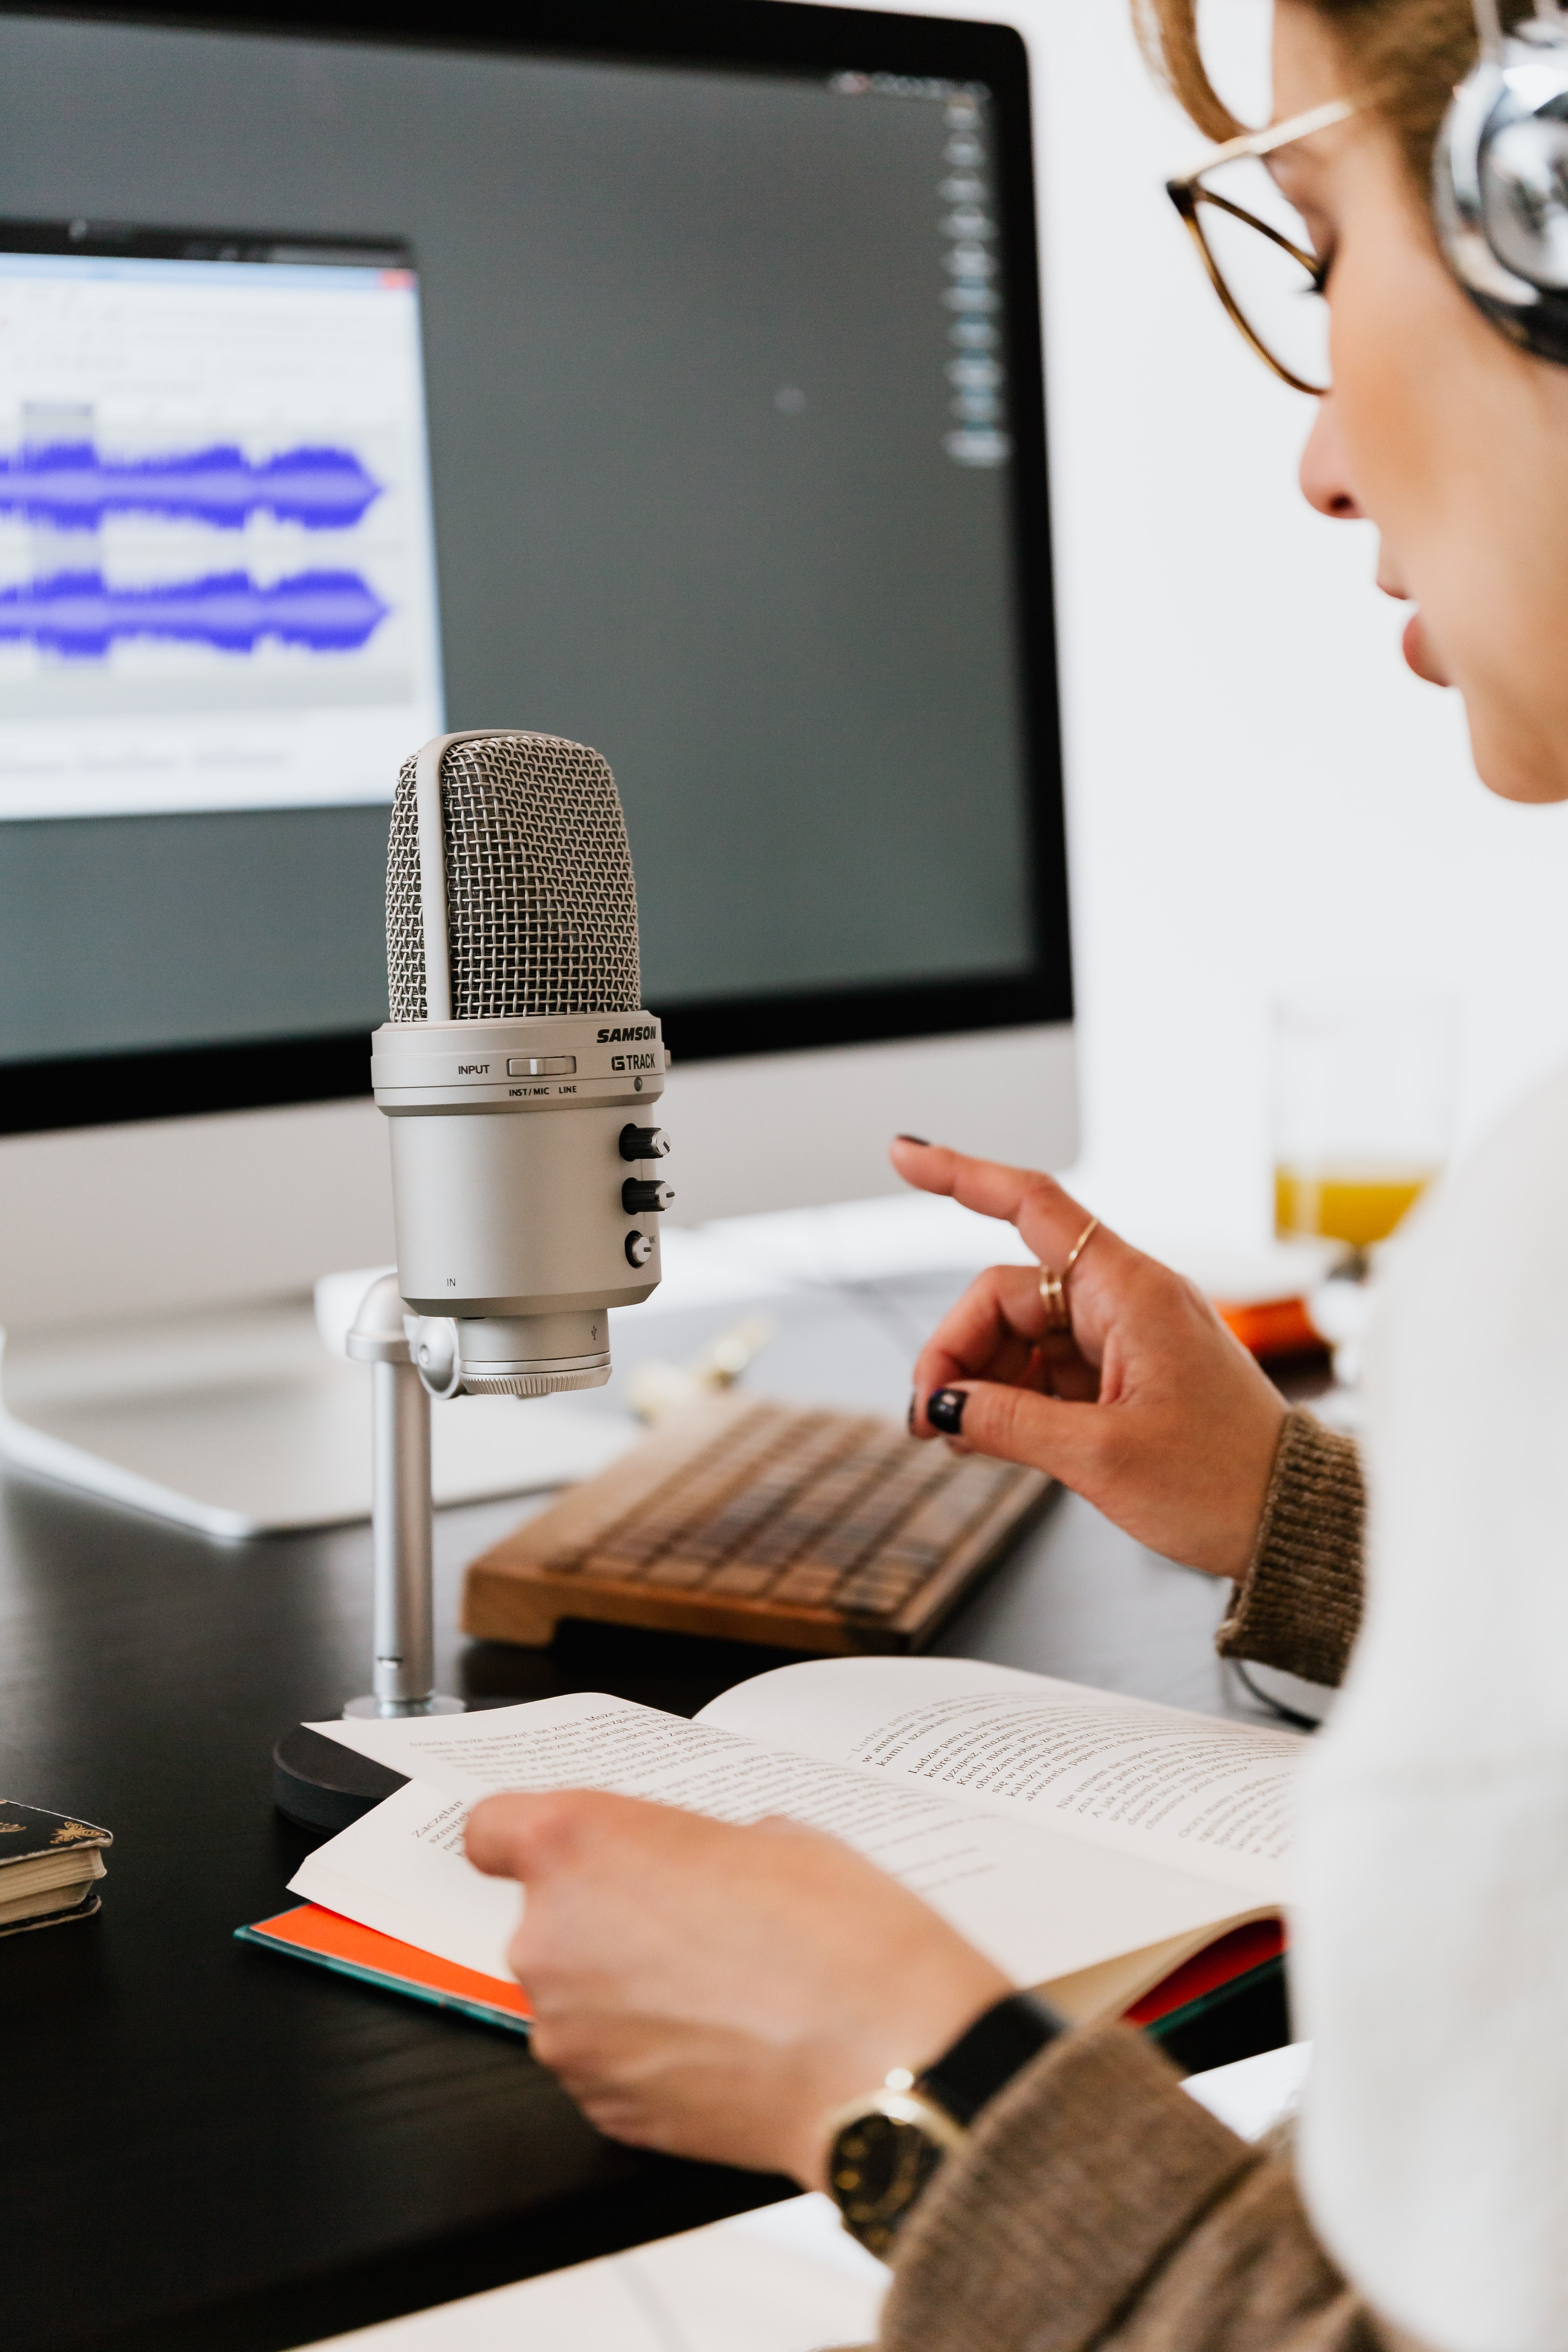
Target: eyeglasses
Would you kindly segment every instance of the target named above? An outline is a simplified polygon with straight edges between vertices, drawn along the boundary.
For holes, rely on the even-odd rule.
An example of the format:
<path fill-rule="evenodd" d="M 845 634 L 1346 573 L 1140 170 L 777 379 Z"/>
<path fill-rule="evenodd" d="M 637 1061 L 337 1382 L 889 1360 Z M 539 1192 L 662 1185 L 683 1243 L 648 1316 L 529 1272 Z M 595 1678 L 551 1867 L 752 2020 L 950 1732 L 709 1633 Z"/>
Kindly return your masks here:
<path fill-rule="evenodd" d="M 1358 100 L 1340 100 L 1226 143 L 1197 172 L 1167 183 L 1168 193 L 1194 241 L 1224 308 L 1251 348 L 1279 377 L 1296 389 L 1319 396 L 1330 389 L 1328 314 L 1324 293 L 1325 265 L 1312 253 L 1307 228 L 1269 173 L 1265 159 L 1280 148 L 1347 119 L 1358 111 Z"/>

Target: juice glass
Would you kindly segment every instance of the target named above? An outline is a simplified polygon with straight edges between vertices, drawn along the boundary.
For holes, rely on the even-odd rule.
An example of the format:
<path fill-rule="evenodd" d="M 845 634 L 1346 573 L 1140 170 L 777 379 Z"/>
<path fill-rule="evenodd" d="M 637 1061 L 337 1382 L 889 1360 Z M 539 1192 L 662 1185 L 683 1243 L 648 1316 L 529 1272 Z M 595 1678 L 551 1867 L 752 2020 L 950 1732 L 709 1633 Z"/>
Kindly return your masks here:
<path fill-rule="evenodd" d="M 1442 1165 L 1450 1146 L 1457 1055 L 1457 1009 L 1446 1000 L 1430 999 L 1324 1004 L 1289 1001 L 1276 1007 L 1273 1032 L 1275 1221 L 1280 1237 L 1324 1237 L 1344 1244 L 1344 1272 L 1364 1275 L 1370 1247 L 1388 1237 Z"/>

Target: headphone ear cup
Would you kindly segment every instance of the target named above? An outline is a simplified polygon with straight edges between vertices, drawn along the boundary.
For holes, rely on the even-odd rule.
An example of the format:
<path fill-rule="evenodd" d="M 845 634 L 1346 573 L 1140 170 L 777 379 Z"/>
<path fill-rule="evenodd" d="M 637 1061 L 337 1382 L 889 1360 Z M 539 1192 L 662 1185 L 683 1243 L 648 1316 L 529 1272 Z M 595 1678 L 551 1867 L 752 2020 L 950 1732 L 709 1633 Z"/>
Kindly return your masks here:
<path fill-rule="evenodd" d="M 1544 293 L 1568 292 L 1568 122 L 1544 114 L 1505 122 L 1483 143 L 1479 170 L 1482 220 L 1488 244 L 1503 266 Z"/>
<path fill-rule="evenodd" d="M 1537 0 L 1538 14 L 1488 47 L 1455 92 L 1436 143 L 1433 175 L 1433 211 L 1446 257 L 1458 282 L 1481 313 L 1514 344 L 1553 363 L 1568 364 L 1568 18 L 1558 17 L 1554 0 Z"/>

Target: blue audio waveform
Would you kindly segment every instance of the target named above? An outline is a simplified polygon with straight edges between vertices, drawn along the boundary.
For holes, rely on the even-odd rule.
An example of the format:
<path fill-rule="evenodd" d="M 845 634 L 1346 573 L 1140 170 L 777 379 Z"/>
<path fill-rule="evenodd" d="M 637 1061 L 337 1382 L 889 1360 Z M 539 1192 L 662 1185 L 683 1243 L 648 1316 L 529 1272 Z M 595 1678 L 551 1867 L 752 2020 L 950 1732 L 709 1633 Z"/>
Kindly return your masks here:
<path fill-rule="evenodd" d="M 264 511 L 310 530 L 340 530 L 358 523 L 384 488 L 352 451 L 327 446 L 300 446 L 252 463 L 237 445 L 216 444 L 193 452 L 139 457 L 105 457 L 90 440 L 30 445 L 13 454 L 0 454 L 0 511 L 58 529 L 97 530 L 109 514 L 142 513 L 238 530 L 251 516 Z"/>
<path fill-rule="evenodd" d="M 70 571 L 0 588 L 0 644 L 26 642 L 58 655 L 103 659 L 119 640 L 142 638 L 205 645 L 223 652 L 248 654 L 267 636 L 321 654 L 362 648 L 391 610 L 356 572 L 311 569 L 262 586 L 243 571 L 212 573 L 186 582 L 128 586 L 108 584 L 100 570 Z"/>

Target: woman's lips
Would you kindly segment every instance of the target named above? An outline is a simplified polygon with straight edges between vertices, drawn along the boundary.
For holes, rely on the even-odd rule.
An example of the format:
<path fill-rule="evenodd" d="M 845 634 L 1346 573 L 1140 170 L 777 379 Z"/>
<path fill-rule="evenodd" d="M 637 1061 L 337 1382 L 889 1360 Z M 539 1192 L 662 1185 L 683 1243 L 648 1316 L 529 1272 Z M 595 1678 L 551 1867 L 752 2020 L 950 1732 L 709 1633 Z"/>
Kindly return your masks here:
<path fill-rule="evenodd" d="M 1414 673 L 1424 680 L 1439 687 L 1446 687 L 1450 683 L 1424 629 L 1422 614 L 1416 609 L 1406 623 L 1402 638 L 1404 658 Z"/>

